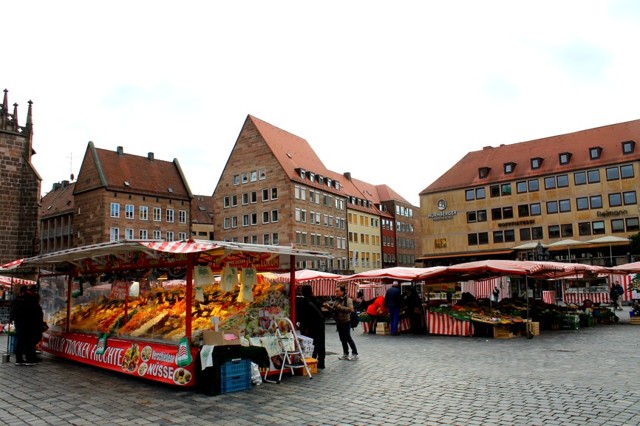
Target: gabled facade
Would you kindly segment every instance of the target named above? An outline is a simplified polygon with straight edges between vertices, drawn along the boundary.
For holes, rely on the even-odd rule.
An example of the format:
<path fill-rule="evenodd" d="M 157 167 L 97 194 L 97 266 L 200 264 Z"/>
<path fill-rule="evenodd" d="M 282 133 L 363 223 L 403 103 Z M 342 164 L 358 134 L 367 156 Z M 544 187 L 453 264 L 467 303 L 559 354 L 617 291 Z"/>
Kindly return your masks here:
<path fill-rule="evenodd" d="M 195 239 L 212 240 L 214 239 L 214 221 L 213 196 L 195 195 L 191 204 L 191 238 Z"/>
<path fill-rule="evenodd" d="M 0 256 L 0 265 L 17 259 L 34 256 L 39 253 L 39 232 L 38 219 L 41 178 L 35 169 L 31 161 L 34 152 L 32 148 L 33 129 L 32 120 L 32 104 L 29 100 L 26 122 L 22 127 L 19 123 L 17 102 L 13 106 L 13 112 L 9 112 L 8 92 L 5 88 L 2 104 L 0 106 L 0 184 L 2 191 L 0 198 Z"/>
<path fill-rule="evenodd" d="M 75 209 L 73 192 L 75 186 L 75 182 L 71 183 L 67 180 L 54 184 L 51 191 L 46 194 L 42 199 L 40 205 L 40 240 L 41 254 L 49 253 L 74 247 L 74 237 L 73 218 Z"/>
<path fill-rule="evenodd" d="M 74 226 L 76 231 L 75 242 L 78 246 L 125 239 L 164 239 L 170 241 L 190 238 L 191 204 L 192 194 L 177 159 L 172 162 L 157 160 L 151 152 L 145 157 L 125 153 L 123 148 L 119 146 L 115 152 L 97 148 L 89 142 L 73 192 L 75 205 Z"/>
<path fill-rule="evenodd" d="M 638 200 L 638 189 L 640 182 L 640 119 L 567 134 L 470 152 L 438 179 L 420 193 L 423 246 L 422 265 L 429 266 L 490 257 L 531 259 L 541 257 L 561 260 L 566 250 L 554 253 L 553 247 L 540 254 L 522 247 L 535 246 L 540 242 L 540 248 L 565 239 L 573 239 L 586 244 L 571 247 L 571 252 L 587 263 L 604 265 L 628 262 L 628 244 L 600 245 L 585 242 L 603 236 L 630 237 L 640 230 Z"/>
<path fill-rule="evenodd" d="M 339 180 L 335 180 L 311 148 L 306 140 L 249 115 L 243 126 L 213 194 L 215 215 L 215 236 L 218 240 L 280 245 L 328 252 L 333 255 L 333 259 L 297 265 L 298 267 L 340 272 L 348 271 L 346 212 L 346 198 Z"/>

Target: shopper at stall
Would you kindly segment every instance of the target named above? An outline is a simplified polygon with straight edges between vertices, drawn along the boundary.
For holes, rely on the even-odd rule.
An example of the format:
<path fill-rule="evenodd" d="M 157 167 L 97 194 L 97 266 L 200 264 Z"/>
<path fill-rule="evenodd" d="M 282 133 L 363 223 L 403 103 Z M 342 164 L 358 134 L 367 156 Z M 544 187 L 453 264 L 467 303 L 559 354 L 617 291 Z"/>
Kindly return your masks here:
<path fill-rule="evenodd" d="M 402 300 L 401 291 L 399 287 L 399 283 L 396 281 L 394 281 L 393 285 L 388 288 L 385 295 L 385 304 L 389 312 L 390 318 L 390 334 L 393 336 L 398 334 L 399 316 L 403 301 Z"/>
<path fill-rule="evenodd" d="M 343 349 L 343 355 L 337 359 L 355 361 L 359 359 L 357 348 L 351 336 L 351 327 L 350 314 L 354 311 L 353 300 L 346 295 L 346 288 L 344 285 L 340 285 L 335 289 L 336 299 L 332 306 L 326 303 L 324 305 L 334 311 L 337 329 Z M 351 356 L 349 356 L 349 347 L 351 350 Z"/>
<path fill-rule="evenodd" d="M 493 292 L 493 301 L 496 303 L 500 302 L 499 301 L 500 290 L 497 285 L 496 287 L 495 285 Z"/>
<path fill-rule="evenodd" d="M 423 329 L 423 320 L 424 316 L 422 303 L 418 294 L 415 288 L 409 287 L 406 294 L 405 301 L 406 311 L 410 321 L 411 333 L 416 334 L 422 333 Z"/>
<path fill-rule="evenodd" d="M 619 299 L 621 295 L 622 297 L 624 291 L 622 287 L 617 280 L 612 286 L 610 290 L 610 296 L 614 310 L 623 310 L 619 302 Z"/>
<path fill-rule="evenodd" d="M 43 312 L 38 301 L 37 295 L 30 291 L 27 286 L 21 286 L 18 297 L 13 302 L 11 316 L 14 323 L 16 332 L 15 337 L 15 343 L 16 365 L 23 365 L 30 366 L 34 365 L 39 361 L 36 356 L 36 346 L 40 339 L 42 334 L 43 318 Z"/>
<path fill-rule="evenodd" d="M 325 346 L 325 325 L 324 316 L 321 309 L 321 305 L 314 296 L 311 285 L 304 285 L 301 289 L 301 296 L 296 299 L 296 317 L 300 325 L 300 330 L 302 334 L 313 339 L 314 350 L 312 355 L 317 361 L 317 368 L 321 369 L 325 369 L 325 357 L 326 351 Z"/>
<path fill-rule="evenodd" d="M 375 334 L 378 320 L 380 316 L 389 314 L 385 305 L 384 296 L 379 296 L 374 299 L 373 303 L 369 304 L 366 311 L 367 314 L 371 319 L 369 323 L 369 334 Z"/>

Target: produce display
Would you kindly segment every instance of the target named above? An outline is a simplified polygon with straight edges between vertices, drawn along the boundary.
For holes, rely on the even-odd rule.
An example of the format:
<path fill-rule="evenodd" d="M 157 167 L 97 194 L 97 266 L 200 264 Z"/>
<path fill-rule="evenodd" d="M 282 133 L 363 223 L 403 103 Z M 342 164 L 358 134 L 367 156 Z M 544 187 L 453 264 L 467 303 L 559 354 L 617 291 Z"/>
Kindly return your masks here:
<path fill-rule="evenodd" d="M 116 336 L 146 339 L 158 339 L 166 341 L 178 341 L 185 335 L 186 309 L 185 286 L 166 288 L 159 286 L 142 293 L 139 297 L 129 298 L 126 303 L 126 318 L 125 316 L 125 300 L 113 300 L 103 295 L 89 302 L 78 304 L 72 307 L 70 319 L 70 330 L 92 333 L 105 333 Z M 192 301 L 192 334 L 196 335 L 200 331 L 214 328 L 211 318 L 218 317 L 220 329 L 239 328 L 248 336 L 260 336 L 274 331 L 282 317 L 288 315 L 288 286 L 278 283 L 271 283 L 259 276 L 256 285 L 252 288 L 253 302 L 238 302 L 239 286 L 235 286 L 232 291 L 222 291 L 217 283 L 202 288 L 202 296 L 197 301 L 195 295 Z M 66 308 L 53 315 L 51 322 L 54 327 L 64 328 L 66 321 Z"/>

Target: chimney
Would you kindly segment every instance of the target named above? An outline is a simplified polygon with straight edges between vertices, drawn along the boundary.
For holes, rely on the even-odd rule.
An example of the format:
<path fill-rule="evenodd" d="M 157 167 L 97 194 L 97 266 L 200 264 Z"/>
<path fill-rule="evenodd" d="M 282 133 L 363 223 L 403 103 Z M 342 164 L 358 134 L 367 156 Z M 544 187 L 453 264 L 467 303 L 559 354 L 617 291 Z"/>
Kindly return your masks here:
<path fill-rule="evenodd" d="M 52 190 L 53 191 L 55 191 L 61 187 L 61 184 L 57 182 L 55 183 L 53 183 Z"/>
<path fill-rule="evenodd" d="M 154 159 L 154 153 L 152 152 L 148 152 L 148 160 L 153 161 Z"/>
<path fill-rule="evenodd" d="M 63 180 L 61 183 L 61 187 L 64 188 L 68 187 L 70 182 L 67 180 Z"/>
<path fill-rule="evenodd" d="M 343 174 L 350 182 L 351 180 L 351 173 L 349 172 L 344 172 Z"/>
<path fill-rule="evenodd" d="M 117 154 L 121 156 L 124 155 L 123 147 L 121 146 L 117 146 Z"/>

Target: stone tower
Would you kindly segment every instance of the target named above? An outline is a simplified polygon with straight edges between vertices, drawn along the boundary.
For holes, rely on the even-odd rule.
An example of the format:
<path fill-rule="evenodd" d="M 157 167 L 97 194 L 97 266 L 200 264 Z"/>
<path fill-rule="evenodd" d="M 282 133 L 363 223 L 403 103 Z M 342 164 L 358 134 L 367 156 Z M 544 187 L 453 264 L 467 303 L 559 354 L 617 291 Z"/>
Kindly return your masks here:
<path fill-rule="evenodd" d="M 25 126 L 20 126 L 18 118 L 18 103 L 13 103 L 13 112 L 9 112 L 8 92 L 5 88 L 2 104 L 0 106 L 0 186 L 1 190 L 0 197 L 0 265 L 14 260 L 35 255 L 39 252 L 39 235 L 38 206 L 40 198 L 41 178 L 30 161 L 34 152 L 32 148 L 33 127 L 32 122 L 32 101 L 29 102 Z"/>

